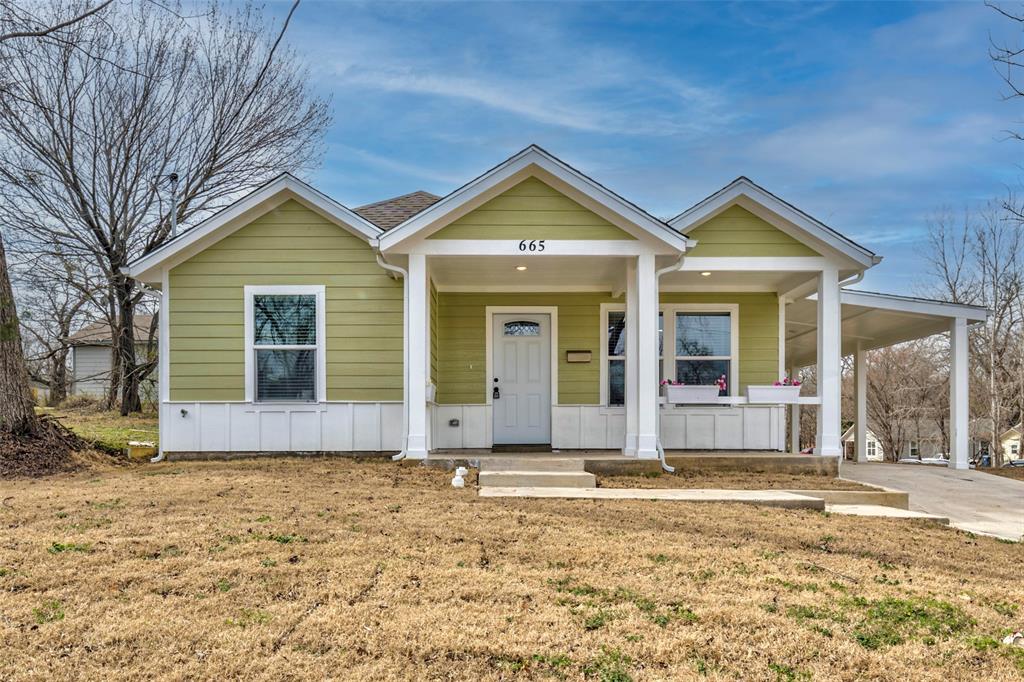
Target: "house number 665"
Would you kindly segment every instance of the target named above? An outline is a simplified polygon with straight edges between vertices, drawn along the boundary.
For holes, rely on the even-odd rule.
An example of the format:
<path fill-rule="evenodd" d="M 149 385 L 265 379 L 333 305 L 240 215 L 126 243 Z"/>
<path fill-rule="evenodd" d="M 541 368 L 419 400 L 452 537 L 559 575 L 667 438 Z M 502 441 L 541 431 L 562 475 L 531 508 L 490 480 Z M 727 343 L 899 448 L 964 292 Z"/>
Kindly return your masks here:
<path fill-rule="evenodd" d="M 545 240 L 521 240 L 519 243 L 519 251 L 523 252 L 527 251 L 534 252 L 543 252 L 545 249 Z"/>

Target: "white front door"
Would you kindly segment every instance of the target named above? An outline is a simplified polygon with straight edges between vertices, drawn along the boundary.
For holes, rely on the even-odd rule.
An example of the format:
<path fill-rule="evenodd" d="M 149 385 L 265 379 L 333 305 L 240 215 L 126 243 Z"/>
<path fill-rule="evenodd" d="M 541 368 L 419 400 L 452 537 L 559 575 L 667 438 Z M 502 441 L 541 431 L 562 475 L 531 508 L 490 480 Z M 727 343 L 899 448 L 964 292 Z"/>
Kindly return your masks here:
<path fill-rule="evenodd" d="M 502 314 L 493 316 L 493 375 L 491 382 L 493 417 L 493 443 L 498 444 L 550 444 L 551 406 L 551 343 L 550 316 L 546 314 L 525 314 Z"/>

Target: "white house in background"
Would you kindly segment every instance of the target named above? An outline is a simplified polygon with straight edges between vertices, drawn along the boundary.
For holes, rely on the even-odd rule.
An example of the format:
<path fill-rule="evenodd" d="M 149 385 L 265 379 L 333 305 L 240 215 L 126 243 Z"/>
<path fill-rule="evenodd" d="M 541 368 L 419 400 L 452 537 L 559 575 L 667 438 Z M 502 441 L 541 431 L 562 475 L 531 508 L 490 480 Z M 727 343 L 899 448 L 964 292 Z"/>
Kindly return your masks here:
<path fill-rule="evenodd" d="M 1022 454 L 1022 425 L 1019 424 L 1005 431 L 1000 437 L 1000 443 L 1005 461 L 1016 460 L 1024 458 L 1024 454 Z"/>
<path fill-rule="evenodd" d="M 106 396 L 110 386 L 112 363 L 111 327 L 104 321 L 88 324 L 67 339 L 71 349 L 71 383 L 69 395 L 102 398 Z M 147 342 L 153 322 L 153 315 L 138 315 L 135 319 L 136 352 L 139 362 L 145 358 L 148 346 Z M 157 372 L 153 372 L 143 383 L 141 389 L 143 402 L 156 402 L 158 394 L 157 385 Z"/>
<path fill-rule="evenodd" d="M 657 459 L 660 450 L 787 450 L 787 409 L 797 425 L 800 405 L 814 405 L 817 421 L 816 454 L 841 457 L 841 356 L 856 356 L 858 426 L 866 423 L 865 351 L 939 333 L 952 334 L 952 467 L 968 467 L 967 325 L 987 319 L 984 308 L 847 289 L 881 258 L 743 176 L 669 221 L 662 221 L 539 147 L 529 146 L 442 198 L 420 191 L 351 209 L 286 173 L 130 265 L 126 274 L 162 291 L 160 338 L 161 454 L 390 451 L 415 460 L 501 446 L 545 445 L 556 451 L 605 450 L 640 459 Z M 807 364 L 817 366 L 817 395 L 788 396 L 771 383 Z M 867 459 L 866 432 L 859 432 L 858 459 Z M 686 383 L 662 393 L 660 378 Z"/>
<path fill-rule="evenodd" d="M 881 462 L 885 460 L 885 452 L 881 442 L 869 427 L 865 433 L 866 461 Z M 849 427 L 843 434 L 842 438 L 844 453 L 847 459 L 856 459 L 856 424 Z"/>

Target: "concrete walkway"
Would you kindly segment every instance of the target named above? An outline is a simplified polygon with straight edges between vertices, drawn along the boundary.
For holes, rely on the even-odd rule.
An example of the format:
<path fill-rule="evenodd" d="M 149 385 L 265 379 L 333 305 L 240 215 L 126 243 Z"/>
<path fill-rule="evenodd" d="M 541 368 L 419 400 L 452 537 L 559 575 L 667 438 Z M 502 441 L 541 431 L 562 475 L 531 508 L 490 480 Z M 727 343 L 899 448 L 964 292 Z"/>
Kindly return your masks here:
<path fill-rule="evenodd" d="M 911 510 L 948 518 L 952 526 L 963 530 L 1015 540 L 1024 539 L 1024 482 L 972 470 L 960 471 L 938 466 L 877 463 L 858 464 L 849 461 L 841 463 L 840 478 L 867 484 L 892 488 L 908 492 Z"/>
<path fill-rule="evenodd" d="M 825 503 L 823 499 L 781 491 L 769 490 L 682 489 L 639 489 L 548 487 L 505 487 L 489 486 L 479 488 L 479 497 L 564 498 L 581 499 L 656 500 L 666 500 L 692 502 L 719 502 L 740 503 L 787 508 L 825 509 Z"/>

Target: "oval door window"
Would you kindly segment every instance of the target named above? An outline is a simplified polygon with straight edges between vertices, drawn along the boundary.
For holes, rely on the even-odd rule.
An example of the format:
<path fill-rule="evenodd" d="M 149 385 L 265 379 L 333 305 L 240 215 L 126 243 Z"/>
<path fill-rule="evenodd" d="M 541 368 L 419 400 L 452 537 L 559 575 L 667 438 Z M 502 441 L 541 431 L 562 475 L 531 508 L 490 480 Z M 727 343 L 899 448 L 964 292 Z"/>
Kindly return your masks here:
<path fill-rule="evenodd" d="M 503 336 L 540 336 L 540 324 L 532 321 L 524 321 L 511 321 L 504 324 Z"/>

